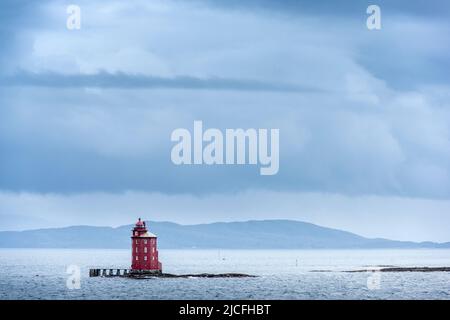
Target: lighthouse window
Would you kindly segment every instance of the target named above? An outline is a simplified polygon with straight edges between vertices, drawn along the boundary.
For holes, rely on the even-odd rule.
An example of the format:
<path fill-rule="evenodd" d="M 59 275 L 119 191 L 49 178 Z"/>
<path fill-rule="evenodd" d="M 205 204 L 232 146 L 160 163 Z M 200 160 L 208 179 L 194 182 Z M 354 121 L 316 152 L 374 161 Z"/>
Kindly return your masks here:
<path fill-rule="evenodd" d="M 144 253 L 147 253 L 147 247 L 144 247 Z"/>
<path fill-rule="evenodd" d="M 135 260 L 138 261 L 138 257 L 137 255 Z"/>
<path fill-rule="evenodd" d="M 155 252 L 155 248 L 153 246 L 152 248 L 152 252 L 154 253 Z"/>
<path fill-rule="evenodd" d="M 147 256 L 144 256 L 144 260 L 147 261 Z"/>
<path fill-rule="evenodd" d="M 136 246 L 136 253 L 138 253 L 138 248 Z"/>
<path fill-rule="evenodd" d="M 144 243 L 147 244 L 147 240 L 144 240 Z"/>

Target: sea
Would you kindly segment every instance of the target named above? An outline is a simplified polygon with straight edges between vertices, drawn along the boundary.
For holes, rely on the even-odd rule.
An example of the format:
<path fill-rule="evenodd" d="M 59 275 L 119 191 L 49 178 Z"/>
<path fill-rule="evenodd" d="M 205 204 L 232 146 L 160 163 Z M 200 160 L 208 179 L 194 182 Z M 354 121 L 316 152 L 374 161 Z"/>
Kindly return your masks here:
<path fill-rule="evenodd" d="M 130 264 L 130 250 L 118 249 L 0 249 L 0 299 L 197 299 L 374 299 L 450 299 L 450 272 L 378 272 L 377 268 L 393 266 L 404 267 L 422 266 L 435 267 L 450 266 L 450 250 L 432 249 L 410 250 L 198 250 L 159 250 L 164 272 L 178 274 L 205 273 L 244 273 L 257 276 L 250 278 L 166 278 L 136 279 L 116 277 L 89 277 L 89 268 L 128 268 Z M 362 272 L 346 272 L 353 270 L 371 270 Z"/>

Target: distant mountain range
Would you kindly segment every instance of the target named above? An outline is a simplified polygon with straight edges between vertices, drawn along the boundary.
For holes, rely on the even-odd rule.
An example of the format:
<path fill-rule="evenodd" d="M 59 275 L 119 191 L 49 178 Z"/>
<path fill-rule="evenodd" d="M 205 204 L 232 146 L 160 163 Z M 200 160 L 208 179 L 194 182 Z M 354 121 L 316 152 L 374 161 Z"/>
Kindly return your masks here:
<path fill-rule="evenodd" d="M 396 241 L 385 239 L 370 239 L 349 232 L 323 227 L 309 223 L 289 220 L 264 220 L 256 221 L 184 225 L 168 222 L 147 222 L 150 231 L 157 234 L 160 248 L 172 248 L 176 249 L 189 248 L 207 249 L 212 248 L 235 249 L 357 249 L 380 248 L 450 248 L 450 242 L 445 243 Z M 5 248 L 129 248 L 132 224 L 115 228 L 110 227 L 76 226 L 61 228 L 42 229 L 22 231 L 0 231 L 0 247 Z"/>

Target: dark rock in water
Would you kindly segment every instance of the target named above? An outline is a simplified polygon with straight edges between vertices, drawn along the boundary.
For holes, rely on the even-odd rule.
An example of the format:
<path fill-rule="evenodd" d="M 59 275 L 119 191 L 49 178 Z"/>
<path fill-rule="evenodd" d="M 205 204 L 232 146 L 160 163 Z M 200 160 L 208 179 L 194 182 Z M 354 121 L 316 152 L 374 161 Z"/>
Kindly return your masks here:
<path fill-rule="evenodd" d="M 347 271 L 344 272 L 376 272 L 374 271 L 381 272 L 450 272 L 450 267 L 388 267 L 390 268 L 370 269 L 357 270 Z"/>
<path fill-rule="evenodd" d="M 144 273 L 140 274 L 129 274 L 128 277 L 139 279 L 152 278 L 238 278 L 257 277 L 253 275 L 252 275 L 237 273 L 232 273 L 212 274 L 208 273 L 194 274 L 176 274 L 164 273 L 156 274 L 158 273 L 151 274 L 147 274 Z"/>

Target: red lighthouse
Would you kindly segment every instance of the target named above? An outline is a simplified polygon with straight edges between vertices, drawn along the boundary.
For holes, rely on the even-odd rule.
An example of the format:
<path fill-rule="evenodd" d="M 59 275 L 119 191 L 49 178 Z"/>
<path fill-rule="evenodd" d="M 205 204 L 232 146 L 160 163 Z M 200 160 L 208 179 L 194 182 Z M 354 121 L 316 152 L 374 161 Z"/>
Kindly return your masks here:
<path fill-rule="evenodd" d="M 139 218 L 135 226 L 132 231 L 132 262 L 131 269 L 135 271 L 141 271 L 162 272 L 162 264 L 158 260 L 157 240 L 157 236 L 151 233 L 147 230 L 145 222 Z"/>

